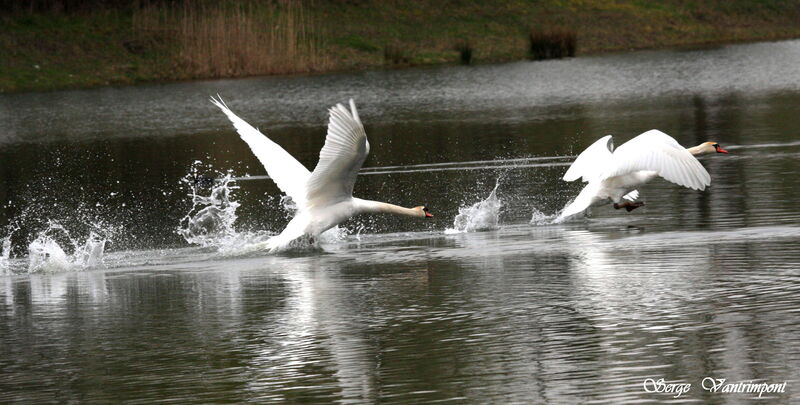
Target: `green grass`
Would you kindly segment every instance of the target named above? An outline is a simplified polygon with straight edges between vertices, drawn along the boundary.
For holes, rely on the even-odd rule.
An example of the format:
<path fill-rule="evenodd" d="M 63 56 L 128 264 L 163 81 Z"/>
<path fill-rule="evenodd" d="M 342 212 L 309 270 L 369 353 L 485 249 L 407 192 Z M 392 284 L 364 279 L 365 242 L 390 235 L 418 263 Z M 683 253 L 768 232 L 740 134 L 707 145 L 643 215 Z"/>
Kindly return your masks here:
<path fill-rule="evenodd" d="M 367 39 L 357 35 L 350 35 L 343 37 L 336 39 L 336 45 L 353 49 L 353 50 L 362 52 L 371 53 L 375 53 L 380 52 L 382 48 L 378 45 Z"/>
<path fill-rule="evenodd" d="M 800 2 L 785 0 L 697 0 L 502 0 L 487 2 L 476 0 L 309 0 L 302 3 L 312 39 L 325 59 L 323 71 L 339 71 L 426 64 L 461 63 L 462 55 L 455 44 L 469 43 L 472 64 L 527 59 L 530 51 L 529 34 L 534 30 L 544 31 L 561 29 L 576 33 L 578 55 L 623 50 L 800 37 Z M 151 81 L 200 79 L 208 76 L 190 69 L 178 69 L 180 47 L 169 35 L 143 37 L 134 31 L 132 10 L 106 10 L 75 15 L 46 14 L 0 16 L 0 88 L 1 92 L 87 87 L 111 84 L 130 84 Z M 263 7 L 254 7 L 252 13 L 259 13 Z"/>

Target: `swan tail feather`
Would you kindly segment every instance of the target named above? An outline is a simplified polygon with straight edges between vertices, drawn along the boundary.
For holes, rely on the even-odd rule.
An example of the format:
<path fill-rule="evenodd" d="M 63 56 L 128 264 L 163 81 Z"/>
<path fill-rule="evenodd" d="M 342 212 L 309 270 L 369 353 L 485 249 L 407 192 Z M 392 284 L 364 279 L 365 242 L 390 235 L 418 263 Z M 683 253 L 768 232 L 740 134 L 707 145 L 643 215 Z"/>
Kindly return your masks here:
<path fill-rule="evenodd" d="M 638 190 L 634 190 L 630 192 L 622 197 L 624 199 L 633 202 L 637 200 L 639 196 L 639 194 Z"/>

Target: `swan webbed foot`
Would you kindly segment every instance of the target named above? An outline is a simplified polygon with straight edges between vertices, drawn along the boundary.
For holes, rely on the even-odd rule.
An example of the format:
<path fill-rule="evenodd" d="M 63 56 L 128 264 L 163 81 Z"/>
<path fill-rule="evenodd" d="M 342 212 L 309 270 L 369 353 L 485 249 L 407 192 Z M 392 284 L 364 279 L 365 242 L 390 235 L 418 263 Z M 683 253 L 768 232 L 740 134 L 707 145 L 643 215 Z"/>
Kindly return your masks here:
<path fill-rule="evenodd" d="M 627 212 L 631 212 L 635 209 L 645 205 L 645 203 L 643 202 L 630 202 L 626 201 L 626 202 L 619 204 L 621 203 L 614 203 L 613 206 L 616 210 L 617 209 L 625 208 Z"/>
<path fill-rule="evenodd" d="M 626 205 L 625 210 L 626 208 L 627 212 L 630 212 L 637 208 L 644 206 L 646 204 L 643 202 L 630 202 Z"/>

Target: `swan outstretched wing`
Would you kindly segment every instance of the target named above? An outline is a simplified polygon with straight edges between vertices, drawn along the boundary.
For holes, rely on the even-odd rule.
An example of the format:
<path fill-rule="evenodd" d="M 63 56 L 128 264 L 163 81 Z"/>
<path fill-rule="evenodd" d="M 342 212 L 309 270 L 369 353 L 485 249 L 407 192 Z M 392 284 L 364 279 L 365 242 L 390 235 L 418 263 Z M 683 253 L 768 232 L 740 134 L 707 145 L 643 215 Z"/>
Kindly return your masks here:
<path fill-rule="evenodd" d="M 369 145 L 363 125 L 360 120 L 354 103 L 351 98 L 350 103 L 351 111 L 339 103 L 328 111 L 330 115 L 327 135 L 324 145 L 321 150 L 318 164 L 312 173 L 308 182 L 307 200 L 310 207 L 326 205 L 352 197 L 353 188 L 358 173 L 369 152 Z"/>
<path fill-rule="evenodd" d="M 613 155 L 610 165 L 603 170 L 599 180 L 640 171 L 655 171 L 658 175 L 671 182 L 691 189 L 704 190 L 706 186 L 710 185 L 710 175 L 697 159 L 674 139 L 668 135 L 658 130 L 650 130 L 636 137 L 617 148 Z"/>
<path fill-rule="evenodd" d="M 563 177 L 564 181 L 573 181 L 581 177 L 585 183 L 600 175 L 602 168 L 608 164 L 612 157 L 613 143 L 612 135 L 607 135 L 596 141 L 579 155 L 569 168 Z"/>
<path fill-rule="evenodd" d="M 270 177 L 282 191 L 292 198 L 299 207 L 305 207 L 307 191 L 306 186 L 311 175 L 308 169 L 282 148 L 259 131 L 233 113 L 218 95 L 218 99 L 211 98 L 212 103 L 221 109 L 233 124 L 242 139 L 247 143 L 251 150 L 264 167 Z"/>

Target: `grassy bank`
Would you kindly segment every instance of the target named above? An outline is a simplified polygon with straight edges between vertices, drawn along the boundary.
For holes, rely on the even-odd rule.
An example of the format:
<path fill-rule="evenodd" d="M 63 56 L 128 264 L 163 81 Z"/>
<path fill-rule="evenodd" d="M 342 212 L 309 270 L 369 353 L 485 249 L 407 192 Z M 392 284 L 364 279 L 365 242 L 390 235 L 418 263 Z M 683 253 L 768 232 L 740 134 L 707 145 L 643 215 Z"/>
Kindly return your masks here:
<path fill-rule="evenodd" d="M 275 74 L 340 71 L 442 63 L 483 63 L 531 58 L 532 41 L 551 31 L 572 40 L 576 55 L 622 50 L 800 37 L 800 2 L 784 0 L 649 1 L 641 0 L 507 0 L 486 2 L 475 0 L 306 0 L 283 0 L 272 3 L 243 0 L 220 2 L 171 2 L 149 5 L 78 8 L 73 11 L 20 9 L 0 15 L 0 92 L 98 86 L 99 85 Z"/>

